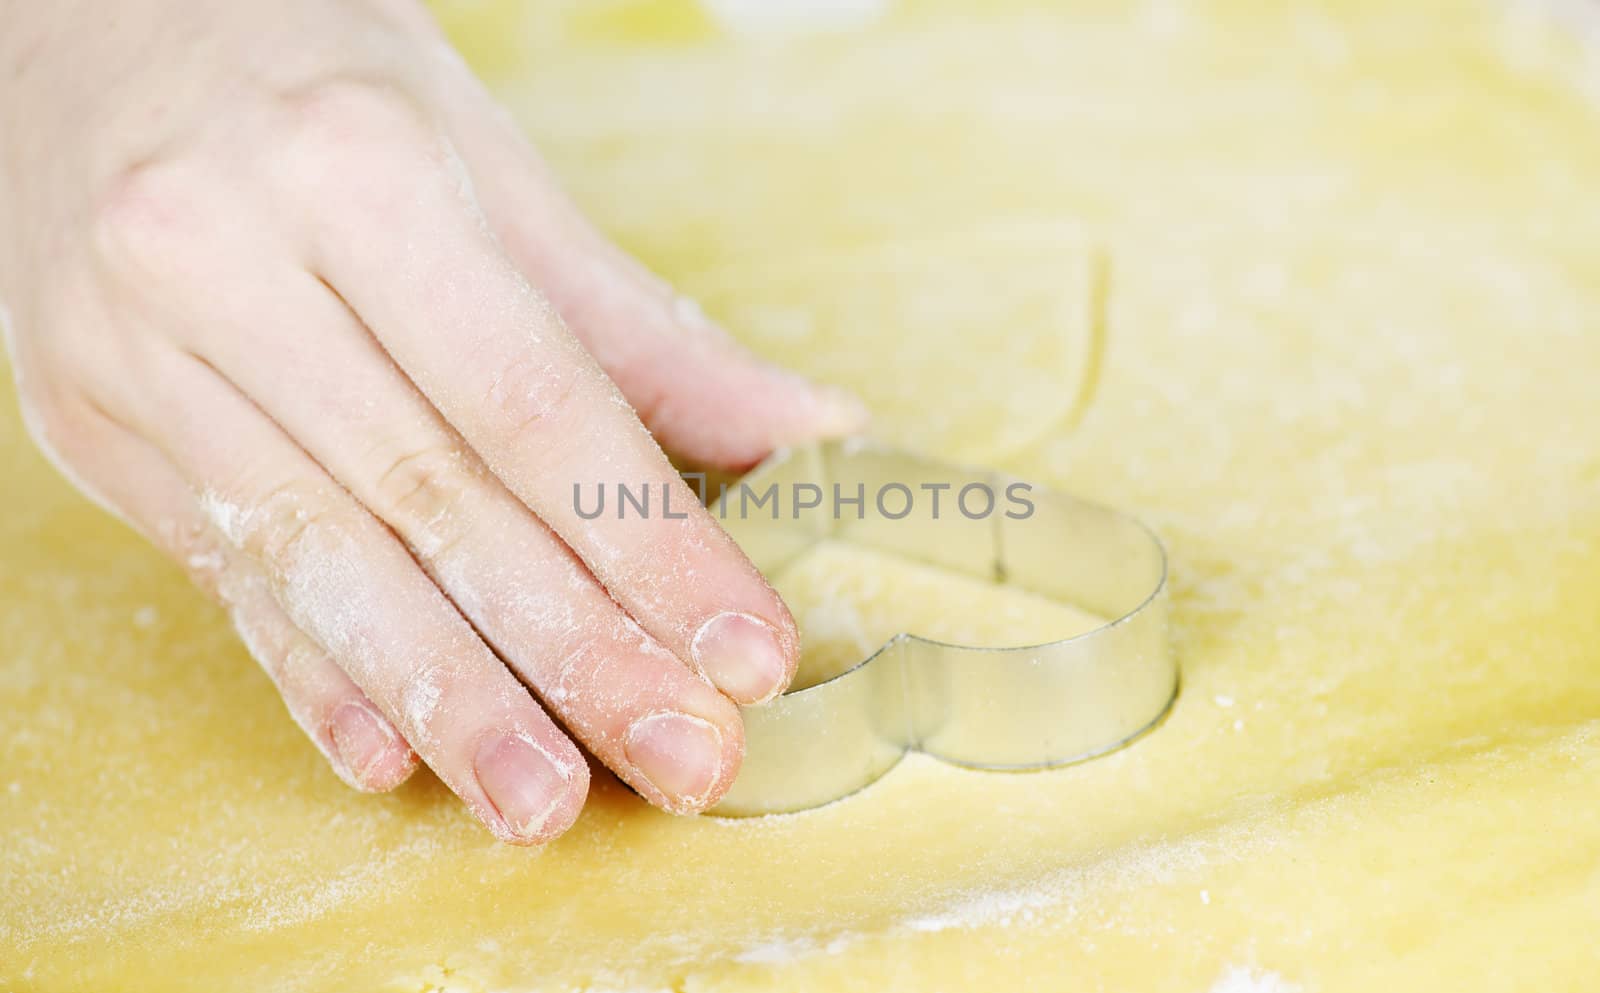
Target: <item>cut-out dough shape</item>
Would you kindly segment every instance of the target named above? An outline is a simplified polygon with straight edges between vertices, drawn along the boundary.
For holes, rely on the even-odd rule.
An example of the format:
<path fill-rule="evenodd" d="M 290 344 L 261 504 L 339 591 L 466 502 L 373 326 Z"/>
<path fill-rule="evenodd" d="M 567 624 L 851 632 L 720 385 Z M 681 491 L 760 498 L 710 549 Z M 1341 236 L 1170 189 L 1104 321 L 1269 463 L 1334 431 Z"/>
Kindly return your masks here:
<path fill-rule="evenodd" d="M 1105 271 L 1101 255 L 1078 223 L 1043 222 L 995 224 L 951 234 L 914 238 L 781 263 L 729 266 L 683 279 L 684 288 L 767 357 L 857 392 L 873 410 L 876 436 L 912 450 L 935 452 L 968 462 L 993 462 L 1025 449 L 1078 415 L 1092 392 L 1102 346 Z M 930 398 L 925 384 L 946 378 L 951 355 L 960 355 L 965 388 Z M 893 355 L 895 375 L 884 376 L 882 362 L 863 361 L 861 350 L 868 341 L 875 354 Z M 1051 329 L 1047 334 L 1014 334 L 1021 327 Z"/>

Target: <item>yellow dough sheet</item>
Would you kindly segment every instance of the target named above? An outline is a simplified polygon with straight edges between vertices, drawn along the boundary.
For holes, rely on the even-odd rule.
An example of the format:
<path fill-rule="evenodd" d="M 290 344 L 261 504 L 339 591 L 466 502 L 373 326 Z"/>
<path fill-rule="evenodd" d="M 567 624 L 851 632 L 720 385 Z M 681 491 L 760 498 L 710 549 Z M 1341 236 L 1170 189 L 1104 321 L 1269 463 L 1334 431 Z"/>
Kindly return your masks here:
<path fill-rule="evenodd" d="M 70 491 L 27 444 L 5 386 L 0 442 L 7 508 L 0 525 L 0 990 L 371 991 L 1067 990 L 1196 993 L 1593 988 L 1600 970 L 1600 75 L 1565 7 L 1452 0 L 845 2 L 808 5 L 671 0 L 449 1 L 439 11 L 595 220 L 763 354 L 855 388 L 874 406 L 882 439 L 1011 472 L 1141 515 L 1168 543 L 1184 695 L 1158 732 L 1102 760 L 1037 774 L 984 774 L 912 756 L 868 790 L 806 814 L 734 821 L 666 816 L 601 776 L 575 830 L 540 853 L 496 845 L 427 774 L 387 797 L 348 792 L 304 739 L 222 619 L 156 553 Z M 872 640 L 896 603 L 956 627 L 1027 617 L 1034 604 L 988 600 L 946 578 L 828 547 L 781 578 L 819 658 Z"/>

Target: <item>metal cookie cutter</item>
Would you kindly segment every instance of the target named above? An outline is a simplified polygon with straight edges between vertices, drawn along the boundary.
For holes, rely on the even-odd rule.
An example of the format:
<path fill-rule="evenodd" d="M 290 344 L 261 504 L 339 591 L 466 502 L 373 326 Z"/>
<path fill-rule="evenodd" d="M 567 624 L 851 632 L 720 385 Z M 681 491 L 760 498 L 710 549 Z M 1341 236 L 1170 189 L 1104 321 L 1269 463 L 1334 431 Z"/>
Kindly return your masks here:
<path fill-rule="evenodd" d="M 839 799 L 876 781 L 913 748 L 962 767 L 1009 770 L 1047 768 L 1095 757 L 1124 745 L 1159 723 L 1175 699 L 1179 676 L 1168 635 L 1165 553 L 1156 537 L 1134 518 L 1037 486 L 1025 491 L 1033 512 L 1009 517 L 1004 501 L 1014 477 L 947 465 L 855 440 L 781 451 L 760 465 L 711 506 L 746 552 L 764 573 L 782 569 L 822 539 L 835 539 L 1070 603 L 1106 621 L 1088 632 L 1036 645 L 995 649 L 946 644 L 909 633 L 898 634 L 864 660 L 813 685 L 802 685 L 764 706 L 745 708 L 746 755 L 741 773 L 713 814 L 743 816 L 798 811 Z"/>

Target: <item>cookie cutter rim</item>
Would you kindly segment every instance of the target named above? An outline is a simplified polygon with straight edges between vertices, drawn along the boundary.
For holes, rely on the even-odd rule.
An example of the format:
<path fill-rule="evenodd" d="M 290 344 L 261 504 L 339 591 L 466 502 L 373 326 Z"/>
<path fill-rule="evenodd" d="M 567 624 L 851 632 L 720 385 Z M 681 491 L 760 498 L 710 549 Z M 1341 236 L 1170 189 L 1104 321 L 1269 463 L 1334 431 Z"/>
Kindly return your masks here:
<path fill-rule="evenodd" d="M 1112 578 L 1080 572 L 1064 582 L 1054 574 L 1075 568 L 1036 551 L 1022 556 L 1032 579 L 1011 576 L 1006 536 L 1023 525 L 947 517 L 939 536 L 953 539 L 956 551 L 885 547 L 883 522 L 851 527 L 837 513 L 826 526 L 796 523 L 769 523 L 742 516 L 723 523 L 764 571 L 781 568 L 828 537 L 850 542 L 857 531 L 854 542 L 1020 589 L 1083 609 L 1084 602 L 1109 597 L 1114 606 L 1090 611 L 1099 624 L 1062 638 L 1021 645 L 963 645 L 904 630 L 894 634 L 862 659 L 759 707 L 745 708 L 746 766 L 712 814 L 731 817 L 797 812 L 840 800 L 874 783 L 914 749 L 961 768 L 1015 772 L 1060 767 L 1100 757 L 1128 745 L 1159 725 L 1174 706 L 1181 682 L 1167 627 L 1168 559 L 1158 536 L 1138 518 L 1058 490 L 1027 484 L 1035 506 L 1044 505 L 1045 548 L 1088 552 Z M 1024 482 L 1008 473 L 944 463 L 856 438 L 777 451 L 735 483 L 783 481 L 808 467 L 813 480 L 833 483 L 837 500 L 838 480 L 936 478 L 949 489 L 963 481 L 997 486 Z M 1075 584 L 1091 586 L 1091 595 L 1077 597 L 1064 591 Z"/>

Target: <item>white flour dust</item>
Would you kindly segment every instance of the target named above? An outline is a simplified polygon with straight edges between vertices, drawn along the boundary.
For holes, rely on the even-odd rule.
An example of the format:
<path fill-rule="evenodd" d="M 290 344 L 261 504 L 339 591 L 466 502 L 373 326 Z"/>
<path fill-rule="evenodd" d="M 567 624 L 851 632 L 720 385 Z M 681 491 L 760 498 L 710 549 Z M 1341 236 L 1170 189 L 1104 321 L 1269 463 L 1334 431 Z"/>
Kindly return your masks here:
<path fill-rule="evenodd" d="M 1206 993 L 1298 993 L 1301 987 L 1284 979 L 1281 975 L 1268 971 L 1259 971 L 1249 968 L 1236 966 L 1228 968 Z"/>
<path fill-rule="evenodd" d="M 891 6 L 890 0 L 701 0 L 701 5 L 723 29 L 737 35 L 770 37 L 865 28 L 881 18 Z"/>

